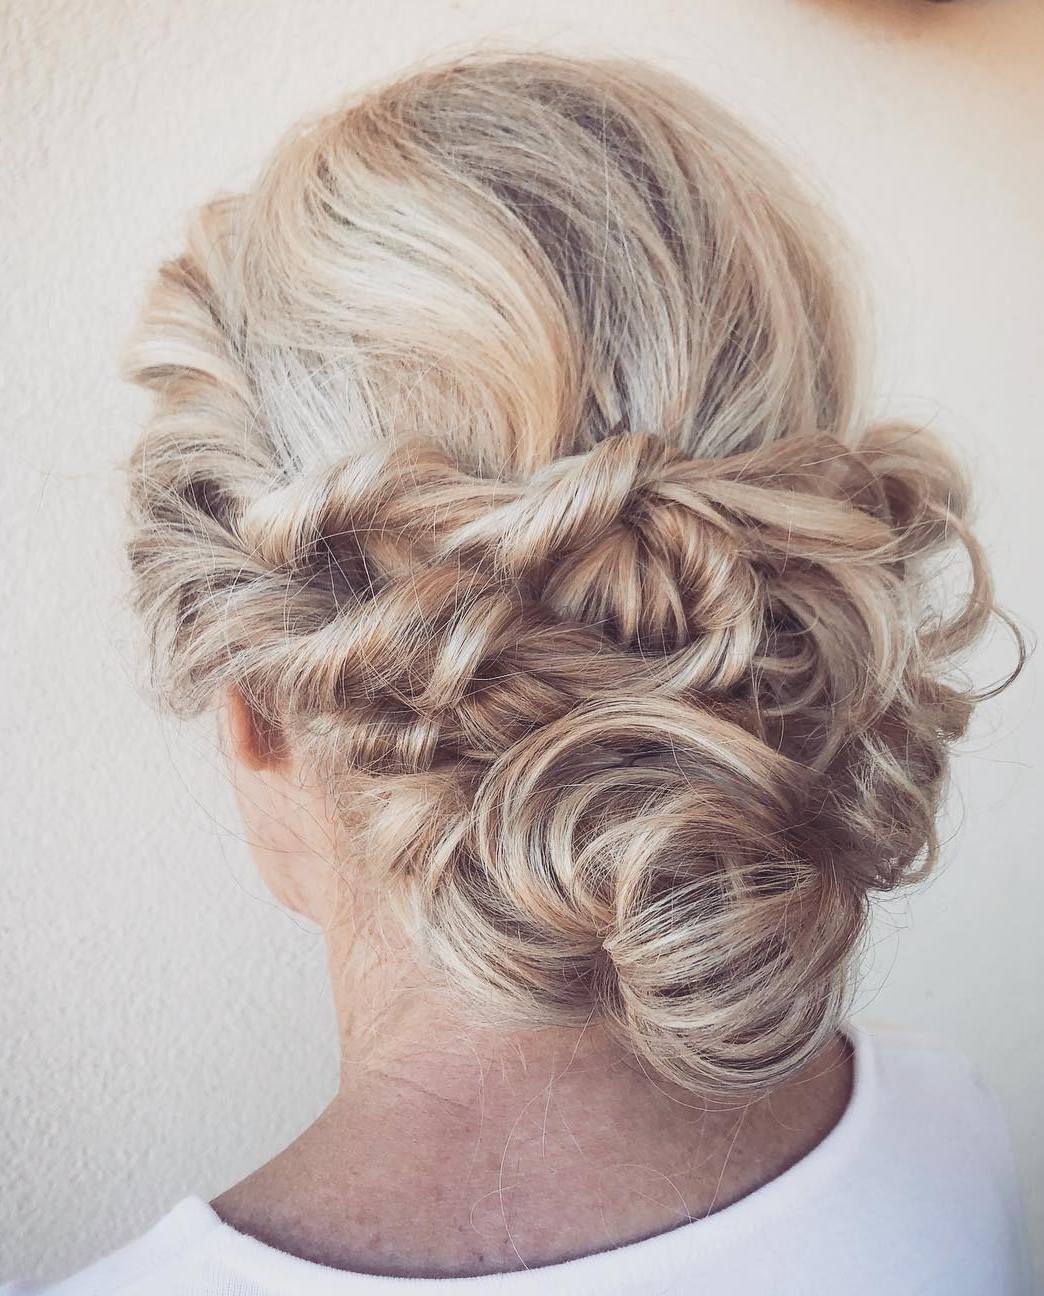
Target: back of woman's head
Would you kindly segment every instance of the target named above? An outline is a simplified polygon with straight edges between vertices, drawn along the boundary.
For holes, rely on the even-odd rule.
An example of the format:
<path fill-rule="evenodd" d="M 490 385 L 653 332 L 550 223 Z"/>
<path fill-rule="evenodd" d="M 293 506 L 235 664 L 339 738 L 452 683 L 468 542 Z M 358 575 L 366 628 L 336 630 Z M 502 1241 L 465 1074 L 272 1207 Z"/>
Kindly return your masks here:
<path fill-rule="evenodd" d="M 210 203 L 194 223 L 185 253 L 162 268 L 128 359 L 129 374 L 156 393 L 156 412 L 131 460 L 134 584 L 171 700 L 197 710 L 234 684 L 345 807 L 366 783 L 371 859 L 413 920 L 419 951 L 484 1021 L 582 1024 L 598 1014 L 664 1075 L 708 1093 L 771 1086 L 801 1068 L 838 1025 L 871 894 L 903 883 L 932 861 L 948 744 L 964 732 L 976 696 L 951 680 L 954 657 L 977 639 L 994 610 L 987 572 L 965 522 L 965 490 L 950 456 L 919 429 L 857 425 L 851 332 L 830 236 L 812 203 L 738 123 L 687 86 L 640 65 L 512 55 L 468 59 L 402 79 L 289 136 L 251 193 Z M 968 590 L 949 613 L 933 606 L 930 560 L 954 544 L 970 559 Z"/>

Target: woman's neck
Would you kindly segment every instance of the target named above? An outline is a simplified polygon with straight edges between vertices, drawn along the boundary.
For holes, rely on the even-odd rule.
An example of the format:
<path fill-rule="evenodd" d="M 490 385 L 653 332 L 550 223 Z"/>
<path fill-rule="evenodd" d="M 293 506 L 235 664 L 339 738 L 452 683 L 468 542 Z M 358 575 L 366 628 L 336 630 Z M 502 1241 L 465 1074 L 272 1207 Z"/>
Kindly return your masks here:
<path fill-rule="evenodd" d="M 406 992 L 400 981 L 397 994 L 368 996 L 368 1009 L 340 1002 L 343 1064 L 340 1091 L 318 1120 L 281 1154 L 213 1202 L 225 1222 L 277 1248 L 335 1268 L 403 1275 L 464 1275 L 546 1264 L 637 1240 L 718 1210 L 773 1179 L 812 1149 L 840 1119 L 851 1088 L 850 1046 L 839 1036 L 792 1082 L 754 1102 L 707 1103 L 648 1074 L 598 1026 L 496 1034 L 468 1027 L 423 991 Z M 339 985 L 374 983 L 345 977 Z"/>

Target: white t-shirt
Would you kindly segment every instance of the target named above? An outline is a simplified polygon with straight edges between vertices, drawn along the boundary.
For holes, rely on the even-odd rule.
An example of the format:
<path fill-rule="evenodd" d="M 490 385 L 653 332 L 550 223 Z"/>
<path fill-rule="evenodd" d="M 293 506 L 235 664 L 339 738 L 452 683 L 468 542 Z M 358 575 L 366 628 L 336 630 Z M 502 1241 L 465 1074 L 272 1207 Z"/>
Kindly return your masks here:
<path fill-rule="evenodd" d="M 854 1049 L 854 1087 L 840 1123 L 809 1154 L 774 1180 L 719 1212 L 653 1237 L 568 1262 L 505 1274 L 456 1279 L 381 1277 L 330 1269 L 278 1251 L 225 1225 L 201 1198 L 186 1197 L 142 1237 L 63 1282 L 3 1286 L 0 1296 L 372 1296 L 405 1296 L 409 1293 L 524 1296 L 675 1296 L 959 1296 L 1031 1296 L 1032 1284 L 1025 1230 L 1005 1118 L 994 1095 L 957 1050 L 934 1041 L 880 1028 L 847 1027 Z"/>

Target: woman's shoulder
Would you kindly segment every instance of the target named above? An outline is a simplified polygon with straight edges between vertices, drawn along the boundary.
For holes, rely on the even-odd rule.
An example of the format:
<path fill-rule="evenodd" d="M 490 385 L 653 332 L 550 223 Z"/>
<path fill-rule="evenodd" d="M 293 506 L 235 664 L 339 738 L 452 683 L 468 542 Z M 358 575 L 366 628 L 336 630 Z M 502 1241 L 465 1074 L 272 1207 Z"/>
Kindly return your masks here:
<path fill-rule="evenodd" d="M 891 1178 L 908 1180 L 911 1192 L 956 1219 L 971 1216 L 1011 1221 L 1022 1215 L 1011 1131 L 1002 1099 L 976 1063 L 958 1046 L 933 1034 L 869 1022 L 850 1028 L 861 1058 L 864 1118 L 869 1127 L 863 1140 L 863 1171 L 871 1174 L 876 1161 L 892 1160 Z"/>
<path fill-rule="evenodd" d="M 201 1199 L 188 1197 L 179 1202 L 144 1233 L 71 1275 L 53 1282 L 0 1284 L 0 1296 L 139 1296 L 209 1296 L 215 1288 L 197 1285 L 202 1254 L 221 1222 Z"/>
<path fill-rule="evenodd" d="M 1010 1156 L 1011 1146 L 1007 1116 L 1002 1100 L 977 1063 L 958 1045 L 931 1033 L 870 1021 L 848 1026 L 848 1034 L 855 1043 L 860 1061 L 862 1098 L 878 1125 L 890 1125 L 898 1132 L 926 1139 L 945 1132 L 947 1145 L 964 1139 L 968 1151 L 992 1149 L 1000 1160 Z"/>
<path fill-rule="evenodd" d="M 901 1118 L 903 1111 L 920 1122 L 930 1112 L 941 1118 L 962 1114 L 962 1128 L 986 1135 L 1007 1134 L 1007 1120 L 1001 1098 L 978 1066 L 962 1048 L 939 1035 L 874 1021 L 851 1024 L 846 1028 L 862 1057 L 862 1083 L 873 1090 L 874 1104 L 879 1116 Z"/>

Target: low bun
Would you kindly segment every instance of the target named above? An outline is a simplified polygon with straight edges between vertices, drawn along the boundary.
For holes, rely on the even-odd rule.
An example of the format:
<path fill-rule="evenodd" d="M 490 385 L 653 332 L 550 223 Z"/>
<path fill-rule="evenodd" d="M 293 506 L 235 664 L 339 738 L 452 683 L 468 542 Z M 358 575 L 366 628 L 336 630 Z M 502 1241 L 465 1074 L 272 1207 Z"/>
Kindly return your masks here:
<path fill-rule="evenodd" d="M 196 218 L 185 254 L 162 268 L 127 357 L 127 375 L 154 391 L 157 409 L 130 460 L 132 578 L 165 698 L 190 712 L 236 685 L 340 801 L 367 775 L 378 791 L 371 862 L 397 890 L 428 958 L 475 1013 L 495 1021 L 581 1024 L 597 1014 L 662 1075 L 707 1094 L 766 1089 L 799 1070 L 839 1024 L 873 896 L 919 877 L 938 853 L 934 823 L 950 752 L 981 695 L 957 680 L 953 668 L 997 614 L 985 558 L 967 523 L 968 489 L 950 452 L 920 428 L 857 423 L 851 332 L 829 232 L 783 170 L 732 120 L 685 85 L 638 66 L 517 55 L 475 58 L 393 83 L 287 140 L 252 193 L 211 204 Z M 946 604 L 933 577 L 941 554 L 963 554 L 968 584 Z"/>
<path fill-rule="evenodd" d="M 514 1019 L 529 1025 L 553 1018 L 580 1026 L 596 1012 L 660 1073 L 702 1092 L 739 1092 L 789 1075 L 815 1054 L 833 1028 L 844 991 L 840 968 L 862 923 L 865 894 L 803 856 L 798 828 L 809 812 L 810 781 L 801 767 L 767 748 L 724 714 L 666 699 L 621 696 L 612 701 L 582 705 L 516 743 L 478 779 L 465 809 L 441 829 L 452 845 L 433 874 L 428 844 L 420 867 L 423 908 L 434 951 L 476 1003 L 512 1004 Z"/>

